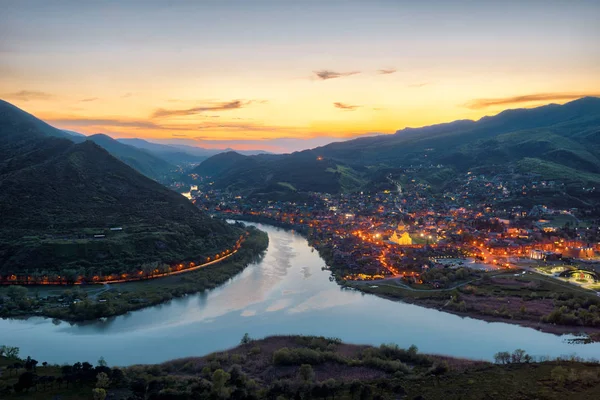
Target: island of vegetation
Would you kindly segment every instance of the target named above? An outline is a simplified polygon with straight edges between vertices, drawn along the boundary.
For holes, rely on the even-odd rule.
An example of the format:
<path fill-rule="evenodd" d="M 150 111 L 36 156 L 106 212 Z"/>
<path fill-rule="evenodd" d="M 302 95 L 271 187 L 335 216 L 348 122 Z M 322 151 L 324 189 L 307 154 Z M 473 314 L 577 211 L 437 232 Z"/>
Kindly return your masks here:
<path fill-rule="evenodd" d="M 110 367 L 102 357 L 95 366 L 86 360 L 72 364 L 56 365 L 21 355 L 17 347 L 0 346 L 0 397 L 7 400 L 60 398 L 67 400 L 85 399 L 142 400 L 235 399 L 239 400 L 330 399 L 362 400 L 381 399 L 441 400 L 462 399 L 587 399 L 600 397 L 600 366 L 597 360 L 585 360 L 572 357 L 553 359 L 529 356 L 524 350 L 500 351 L 493 356 L 495 363 L 423 354 L 414 346 L 404 349 L 390 343 L 377 347 L 347 344 L 336 338 L 300 336 L 276 336 L 254 341 L 246 333 L 237 348 L 200 357 L 191 357 L 153 365 L 137 365 L 126 367 Z"/>

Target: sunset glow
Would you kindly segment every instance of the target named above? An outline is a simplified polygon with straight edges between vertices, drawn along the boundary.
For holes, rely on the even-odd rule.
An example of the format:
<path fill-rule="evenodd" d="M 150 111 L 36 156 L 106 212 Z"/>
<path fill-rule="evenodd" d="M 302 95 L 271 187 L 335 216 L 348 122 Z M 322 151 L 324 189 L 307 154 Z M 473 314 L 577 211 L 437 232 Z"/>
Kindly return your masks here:
<path fill-rule="evenodd" d="M 333 2 L 152 2 L 9 1 L 4 4 L 0 19 L 0 97 L 36 115 L 55 126 L 85 133 L 106 133 L 114 137 L 135 137 L 179 142 L 206 147 L 288 151 L 372 133 L 391 133 L 408 126 L 420 126 L 460 119 L 475 119 L 511 108 L 536 106 L 553 102 L 562 103 L 587 95 L 600 95 L 599 2 L 566 2 L 424 2 L 417 6 L 411 2 Z"/>

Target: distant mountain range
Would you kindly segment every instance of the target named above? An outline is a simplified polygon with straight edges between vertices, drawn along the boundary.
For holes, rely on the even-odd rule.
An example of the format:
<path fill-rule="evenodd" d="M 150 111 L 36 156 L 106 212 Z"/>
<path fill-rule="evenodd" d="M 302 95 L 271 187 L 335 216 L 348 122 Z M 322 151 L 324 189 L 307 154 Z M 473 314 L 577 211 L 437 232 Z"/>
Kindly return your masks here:
<path fill-rule="evenodd" d="M 110 154 L 97 143 L 107 147 L 124 159 L 144 158 L 148 164 L 156 161 L 147 154 L 131 153 L 138 150 L 102 135 L 95 135 L 87 140 L 75 143 L 71 134 L 54 128 L 31 115 L 4 101 L 0 101 L 0 216 L 0 275 L 26 270 L 45 271 L 91 271 L 105 274 L 129 271 L 143 263 L 176 261 L 201 257 L 231 246 L 240 234 L 238 229 L 208 217 L 182 196 L 139 173 Z M 111 227 L 123 228 L 117 233 L 110 231 Z"/>
<path fill-rule="evenodd" d="M 483 118 L 477 121 L 463 120 L 420 128 L 407 128 L 390 135 L 382 135 L 334 143 L 313 149 L 286 155 L 242 157 L 228 153 L 207 159 L 196 168 L 196 172 L 214 177 L 214 187 L 241 191 L 270 191 L 283 185 L 297 189 L 333 192 L 356 190 L 363 183 L 368 182 L 382 169 L 420 165 L 441 164 L 455 173 L 485 166 L 495 168 L 500 172 L 512 169 L 538 173 L 542 178 L 563 180 L 579 185 L 600 183 L 600 98 L 587 97 L 562 105 L 552 104 L 536 108 L 507 110 L 497 115 Z"/>
<path fill-rule="evenodd" d="M 212 149 L 180 144 L 161 144 L 138 138 L 128 138 L 114 139 L 107 135 L 103 134 L 84 135 L 74 131 L 62 130 L 68 134 L 68 138 L 78 143 L 85 140 L 91 140 L 107 150 L 113 155 L 145 175 L 160 182 L 166 182 L 174 177 L 174 171 L 180 167 L 193 166 L 214 155 L 225 152 L 232 151 L 232 149 Z M 249 151 L 239 151 L 240 154 L 253 155 L 270 153 L 260 150 L 253 150 Z"/>
<path fill-rule="evenodd" d="M 587 157 L 591 168 L 589 172 L 600 172 L 591 165 L 598 162 L 597 146 L 599 145 L 600 111 L 600 98 L 587 97 L 562 105 L 552 104 L 536 108 L 507 110 L 491 117 L 484 117 L 477 121 L 464 120 L 420 128 L 409 128 L 398 131 L 394 134 L 359 139 L 338 143 L 333 143 L 313 150 L 316 154 L 351 163 L 400 165 L 421 164 L 425 162 L 440 162 L 463 169 L 490 163 L 504 163 L 520 159 L 524 156 L 517 152 L 513 144 L 520 148 L 524 144 L 528 145 L 527 156 L 543 159 L 548 161 L 576 165 L 570 160 L 551 152 L 558 150 L 570 152 L 578 162 Z M 593 155 L 579 153 L 582 148 L 588 148 Z"/>

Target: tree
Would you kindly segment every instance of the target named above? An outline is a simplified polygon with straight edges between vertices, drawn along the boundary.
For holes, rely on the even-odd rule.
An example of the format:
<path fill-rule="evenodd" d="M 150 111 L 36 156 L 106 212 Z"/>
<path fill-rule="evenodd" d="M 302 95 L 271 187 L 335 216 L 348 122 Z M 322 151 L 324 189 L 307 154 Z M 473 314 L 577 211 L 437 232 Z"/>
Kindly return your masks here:
<path fill-rule="evenodd" d="M 350 384 L 349 391 L 352 399 L 354 399 L 356 395 L 361 393 L 363 385 L 361 381 L 357 380 L 353 380 Z"/>
<path fill-rule="evenodd" d="M 100 358 L 97 363 L 98 365 L 99 366 L 104 367 L 108 366 L 107 362 L 105 361 L 104 357 L 100 357 Z"/>
<path fill-rule="evenodd" d="M 240 342 L 242 345 L 251 343 L 252 341 L 252 340 L 248 333 L 245 333 Z"/>
<path fill-rule="evenodd" d="M 409 355 L 414 356 L 418 353 L 418 347 L 414 344 L 410 346 L 407 351 L 408 351 Z"/>
<path fill-rule="evenodd" d="M 105 400 L 107 394 L 106 393 L 105 389 L 101 388 L 95 388 L 92 390 L 93 396 L 93 400 Z"/>
<path fill-rule="evenodd" d="M 311 365 L 309 364 L 302 364 L 299 369 L 298 371 L 298 375 L 301 380 L 305 382 L 312 382 L 314 378 L 314 371 Z"/>
<path fill-rule="evenodd" d="M 37 375 L 31 372 L 24 372 L 24 373 L 20 375 L 17 384 L 20 388 L 26 390 L 26 392 L 29 388 L 34 387 L 37 381 Z"/>
<path fill-rule="evenodd" d="M 514 363 L 521 363 L 526 353 L 524 350 L 520 349 L 517 349 L 512 353 L 511 358 L 511 362 Z"/>
<path fill-rule="evenodd" d="M 16 302 L 17 301 L 25 299 L 27 297 L 28 289 L 22 286 L 14 285 L 8 288 L 7 294 L 10 299 Z"/>
<path fill-rule="evenodd" d="M 118 387 L 122 386 L 125 382 L 125 375 L 123 371 L 119 368 L 115 367 L 113 367 L 111 371 L 111 376 L 113 384 L 117 386 Z"/>
<path fill-rule="evenodd" d="M 230 374 L 221 369 L 217 369 L 212 375 L 213 391 L 217 396 L 222 397 L 226 397 L 226 383 L 230 378 Z"/>
<path fill-rule="evenodd" d="M 13 359 L 18 359 L 19 351 L 20 353 L 20 348 L 18 347 L 4 346 L 4 345 L 0 347 L 0 356 L 5 356 L 6 358 Z"/>
<path fill-rule="evenodd" d="M 25 362 L 25 367 L 27 371 L 35 371 L 37 366 L 38 362 L 37 360 L 33 359 L 29 356 L 28 356 Z"/>
<path fill-rule="evenodd" d="M 97 378 L 96 387 L 98 388 L 107 389 L 110 385 L 110 380 L 107 374 L 103 372 L 101 372 L 97 375 L 96 380 Z"/>
<path fill-rule="evenodd" d="M 247 379 L 247 377 L 243 372 L 240 366 L 241 365 L 235 364 L 230 369 L 228 373 L 230 374 L 230 384 L 237 387 L 244 387 Z"/>
<path fill-rule="evenodd" d="M 510 363 L 511 358 L 511 354 L 508 352 L 499 352 L 494 355 L 494 357 L 495 363 L 500 364 L 506 364 Z"/>

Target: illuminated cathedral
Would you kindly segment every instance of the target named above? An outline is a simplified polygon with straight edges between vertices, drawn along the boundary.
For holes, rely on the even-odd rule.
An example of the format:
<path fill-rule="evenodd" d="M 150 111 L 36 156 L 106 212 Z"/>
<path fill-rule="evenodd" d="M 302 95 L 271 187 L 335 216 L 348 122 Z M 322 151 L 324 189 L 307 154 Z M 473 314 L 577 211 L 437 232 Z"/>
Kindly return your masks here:
<path fill-rule="evenodd" d="M 401 223 L 400 223 L 397 228 L 389 239 L 392 242 L 399 245 L 412 245 L 413 243 L 412 239 L 409 234 L 406 230 L 405 226 Z"/>

